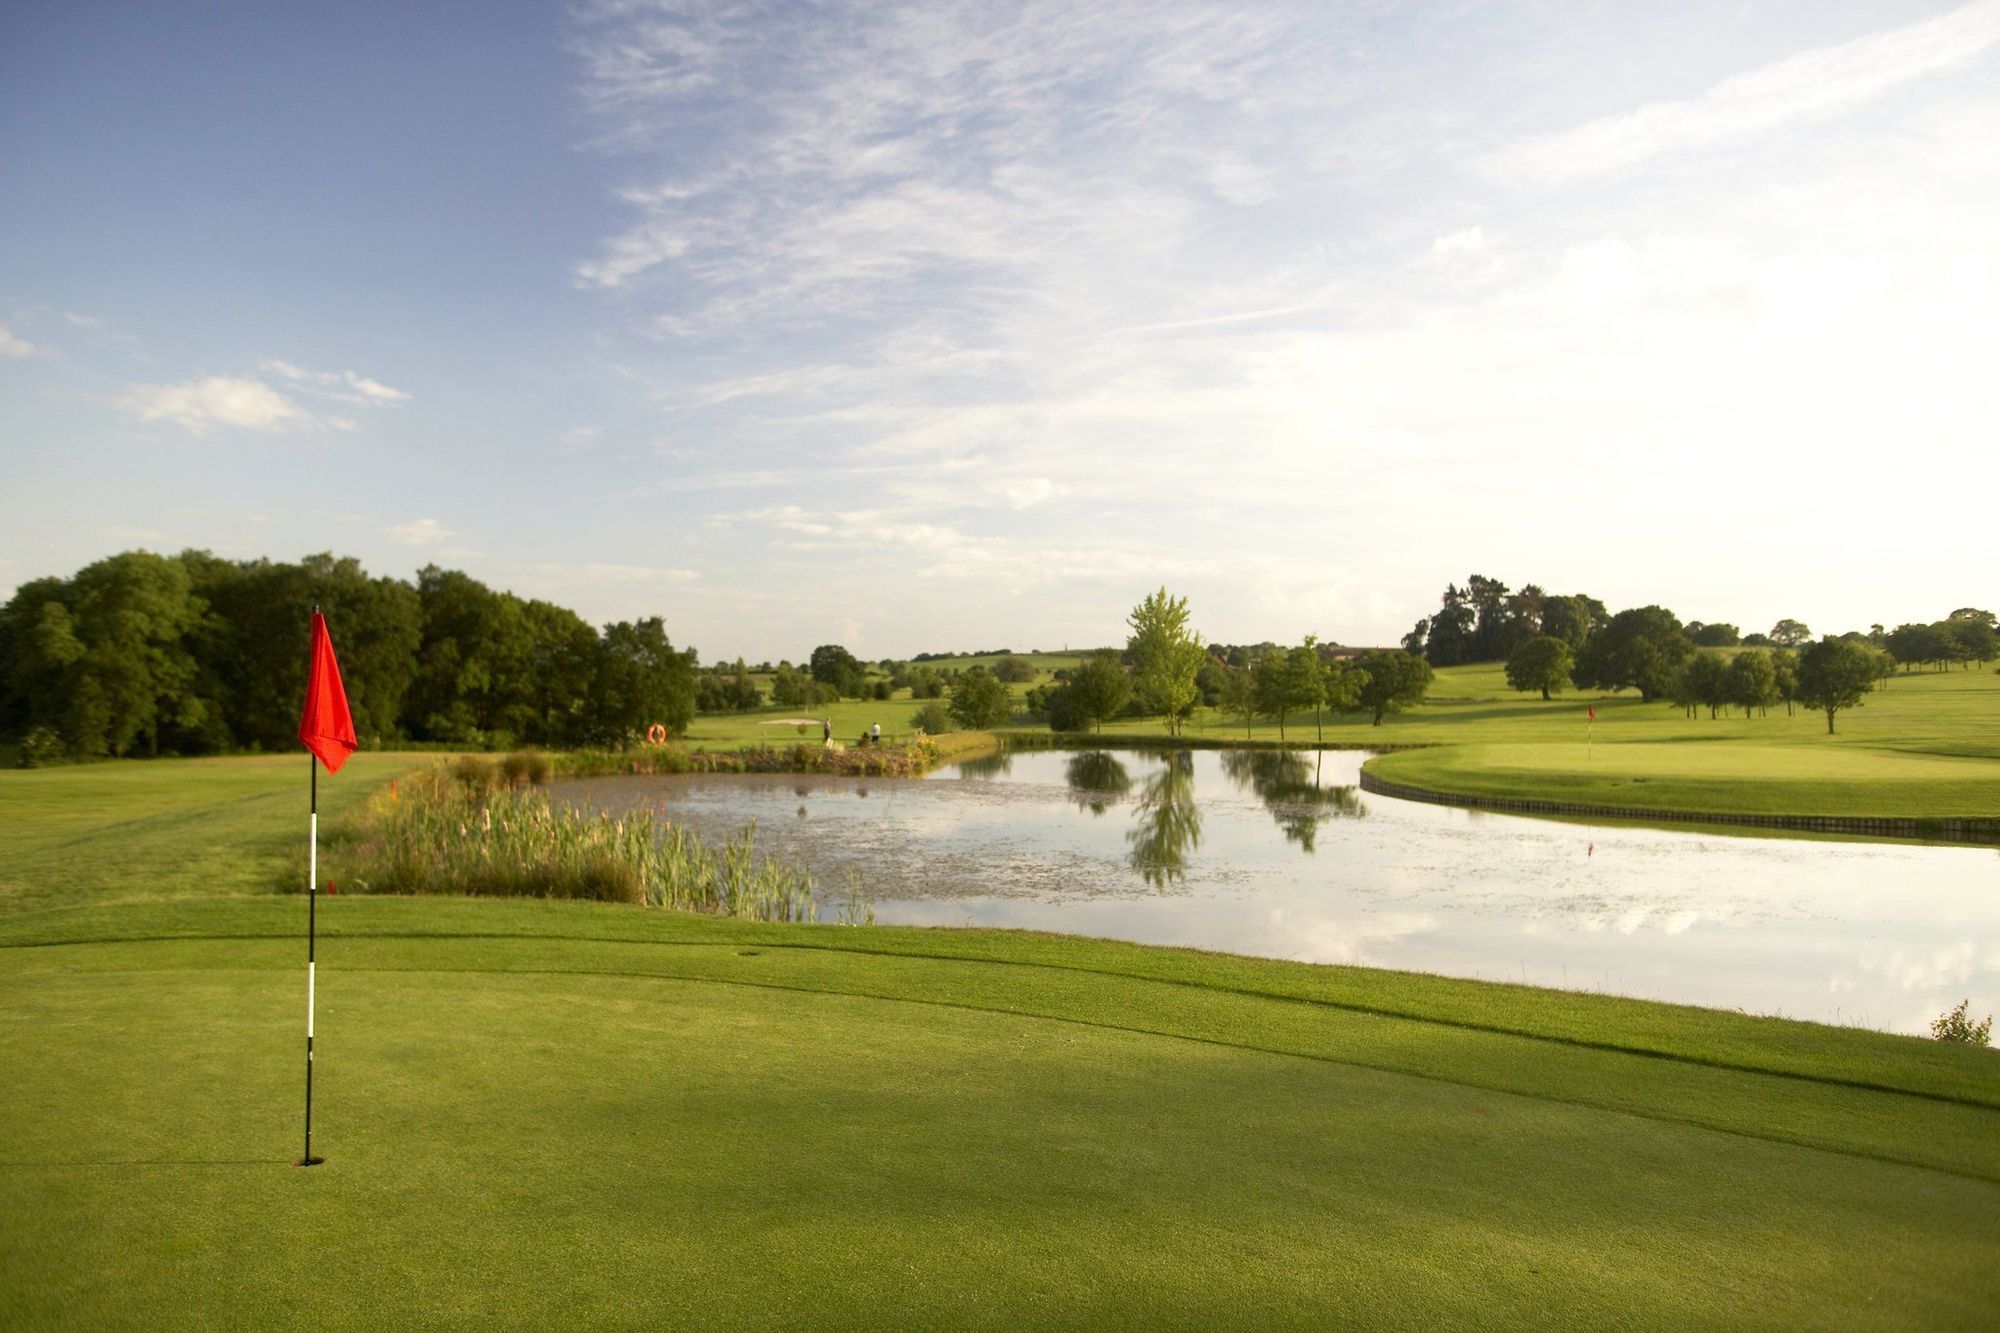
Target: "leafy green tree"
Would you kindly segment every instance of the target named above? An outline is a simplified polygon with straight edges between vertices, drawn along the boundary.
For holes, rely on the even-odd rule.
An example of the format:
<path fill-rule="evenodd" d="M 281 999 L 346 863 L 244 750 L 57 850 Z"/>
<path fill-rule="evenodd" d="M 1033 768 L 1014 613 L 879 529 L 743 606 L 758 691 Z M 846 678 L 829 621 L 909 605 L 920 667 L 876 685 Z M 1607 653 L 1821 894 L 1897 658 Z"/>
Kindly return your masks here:
<path fill-rule="evenodd" d="M 1245 727 L 1247 739 L 1250 735 L 1253 720 L 1257 707 L 1257 691 L 1254 663 L 1229 667 L 1222 688 L 1222 705 L 1239 716 Z"/>
<path fill-rule="evenodd" d="M 1885 644 L 1887 650 L 1897 662 L 1909 665 L 1930 664 L 1942 669 L 1957 651 L 1957 642 L 1942 624 L 1906 623 L 1898 626 L 1887 634 Z"/>
<path fill-rule="evenodd" d="M 1004 683 L 1030 683 L 1036 678 L 1037 672 L 1033 664 L 1025 658 L 1010 655 L 1001 658 L 994 666 L 993 671 L 996 678 Z"/>
<path fill-rule="evenodd" d="M 1777 678 L 1771 654 L 1759 649 L 1746 649 L 1739 652 L 1729 664 L 1726 681 L 1726 692 L 1730 703 L 1744 708 L 1747 720 L 1756 711 L 1765 709 L 1779 698 Z"/>
<path fill-rule="evenodd" d="M 1721 708 L 1731 702 L 1728 664 L 1711 653 L 1697 652 L 1684 662 L 1673 692 L 1674 700 L 1685 707 L 1695 705 L 1708 707 L 1712 720 L 1717 717 Z"/>
<path fill-rule="evenodd" d="M 1687 624 L 1685 631 L 1690 641 L 1699 647 L 1735 647 L 1741 640 L 1741 634 L 1737 626 L 1725 623 L 1703 623 L 1698 621 Z"/>
<path fill-rule="evenodd" d="M 1862 645 L 1829 636 L 1800 650 L 1798 661 L 1798 697 L 1805 706 L 1822 710 L 1826 713 L 1829 734 L 1835 734 L 1835 713 L 1860 704 L 1877 679 L 1877 667 L 1872 653 Z"/>
<path fill-rule="evenodd" d="M 1360 658 L 1360 667 L 1368 676 L 1358 693 L 1357 702 L 1363 710 L 1373 713 L 1373 725 L 1379 726 L 1386 715 L 1420 704 L 1435 676 L 1429 662 L 1401 650 L 1375 650 Z"/>
<path fill-rule="evenodd" d="M 1588 689 L 1638 688 L 1643 699 L 1650 701 L 1669 695 L 1678 680 L 1682 667 L 1696 651 L 1681 632 L 1680 622 L 1670 611 L 1656 605 L 1621 611 L 1595 632 L 1577 655 L 1572 676 L 1578 686 Z"/>
<path fill-rule="evenodd" d="M 1206 657 L 1199 635 L 1190 630 L 1186 598 L 1171 598 L 1163 587 L 1136 606 L 1127 621 L 1132 631 L 1127 646 L 1134 668 L 1134 692 L 1149 712 L 1165 716 L 1170 734 L 1178 735 L 1198 696 L 1195 679 Z"/>
<path fill-rule="evenodd" d="M 1772 642 L 1782 647 L 1793 648 L 1808 642 L 1811 636 L 1811 631 L 1804 623 L 1795 619 L 1787 618 L 1779 621 L 1773 626 L 1768 636 Z"/>
<path fill-rule="evenodd" d="M 69 636 L 82 651 L 68 663 L 64 737 L 81 756 L 126 755 L 144 737 L 148 753 L 159 754 L 162 728 L 197 728 L 211 705 L 196 693 L 197 664 L 186 643 L 206 610 L 184 565 L 148 552 L 135 550 L 98 561 L 78 572 L 63 591 Z M 57 617 L 45 623 L 57 653 L 68 653 Z"/>
<path fill-rule="evenodd" d="M 673 649 L 659 616 L 636 621 L 607 624 L 601 639 L 593 689 L 593 739 L 612 744 L 631 743 L 657 722 L 674 735 L 683 734 L 694 714 L 695 670 L 687 655 Z"/>
<path fill-rule="evenodd" d="M 1544 598 L 1539 630 L 1542 635 L 1563 640 L 1574 653 L 1581 649 L 1595 629 L 1610 619 L 1603 604 L 1594 598 L 1579 594 L 1570 596 Z"/>
<path fill-rule="evenodd" d="M 828 644 L 814 648 L 809 661 L 809 669 L 813 679 L 831 687 L 841 695 L 860 697 L 865 691 L 866 668 L 842 645 Z"/>
<path fill-rule="evenodd" d="M 1787 650 L 1779 649 L 1770 653 L 1776 696 L 1785 703 L 1788 717 L 1793 715 L 1794 706 L 1798 698 L 1797 654 Z"/>
<path fill-rule="evenodd" d="M 1509 658 L 1504 671 L 1510 688 L 1524 692 L 1539 690 L 1544 701 L 1550 700 L 1552 693 L 1566 690 L 1570 684 L 1570 672 L 1574 662 L 1570 645 L 1562 639 L 1541 634 L 1522 643 Z"/>
<path fill-rule="evenodd" d="M 1101 730 L 1102 721 L 1117 715 L 1132 697 L 1132 684 L 1115 653 L 1104 651 L 1092 655 L 1073 671 L 1068 685 L 1077 713 L 1096 730 Z"/>
<path fill-rule="evenodd" d="M 1952 646 L 1954 658 L 1962 662 L 1989 662 L 2000 654 L 2000 638 L 1991 624 L 1968 615 L 1955 615 L 1938 625 Z"/>
<path fill-rule="evenodd" d="M 1007 721 L 1011 714 L 1012 700 L 1008 689 L 983 666 L 975 666 L 962 673 L 951 690 L 948 706 L 949 714 L 964 728 L 974 730 L 997 726 Z"/>

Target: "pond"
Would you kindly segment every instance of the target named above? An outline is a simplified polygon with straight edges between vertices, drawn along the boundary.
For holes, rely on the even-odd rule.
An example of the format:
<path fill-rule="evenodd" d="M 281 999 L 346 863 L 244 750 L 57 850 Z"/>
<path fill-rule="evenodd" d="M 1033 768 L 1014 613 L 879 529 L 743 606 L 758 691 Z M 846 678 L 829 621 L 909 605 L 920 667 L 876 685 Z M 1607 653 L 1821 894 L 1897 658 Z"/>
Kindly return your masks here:
<path fill-rule="evenodd" d="M 1362 751 L 1010 752 L 941 768 L 921 781 L 762 775 L 596 778 L 557 783 L 553 795 L 590 810 L 650 806 L 716 839 L 755 821 L 759 851 L 808 864 L 825 887 L 860 871 L 878 923 L 1020 927 L 1318 962 L 1356 964 L 1605 992 L 1914 1033 L 1966 997 L 1976 1017 L 2000 1009 L 2000 853 L 1992 849 L 1775 838 L 1538 820 L 1362 795 L 1356 786 Z"/>

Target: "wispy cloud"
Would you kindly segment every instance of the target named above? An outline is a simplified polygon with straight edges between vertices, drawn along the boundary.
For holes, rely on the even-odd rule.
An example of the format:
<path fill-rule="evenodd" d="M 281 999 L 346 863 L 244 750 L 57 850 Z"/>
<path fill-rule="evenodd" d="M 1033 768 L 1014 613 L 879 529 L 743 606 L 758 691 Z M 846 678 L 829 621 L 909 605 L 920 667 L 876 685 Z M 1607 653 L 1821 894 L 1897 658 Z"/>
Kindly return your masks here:
<path fill-rule="evenodd" d="M 1718 83 L 1697 99 L 1650 104 L 1556 133 L 1517 140 L 1494 153 L 1486 165 L 1501 179 L 1529 185 L 1554 184 L 1626 171 L 1659 157 L 1701 150 L 1800 123 L 1839 115 L 1907 82 L 1967 62 L 2000 43 L 2000 0 L 1982 0 L 1937 17 L 1839 44 L 1809 50 Z"/>
<path fill-rule="evenodd" d="M 19 358 L 31 356 L 38 350 L 34 345 L 14 335 L 4 326 L 0 326 L 0 357 Z"/>
<path fill-rule="evenodd" d="M 380 405 L 407 401 L 411 395 L 350 370 L 338 372 L 308 370 L 280 359 L 268 359 L 260 366 L 264 371 L 298 385 L 304 390 L 334 400 L 363 405 Z"/>
<path fill-rule="evenodd" d="M 144 421 L 170 421 L 197 435 L 204 435 L 217 425 L 250 430 L 273 430 L 308 423 L 311 416 L 261 380 L 233 377 L 212 376 L 176 384 L 132 384 L 118 401 L 120 406 Z"/>
<path fill-rule="evenodd" d="M 407 545 L 418 546 L 437 544 L 457 535 L 456 531 L 446 528 L 437 518 L 423 517 L 391 527 L 388 534 L 396 542 Z"/>

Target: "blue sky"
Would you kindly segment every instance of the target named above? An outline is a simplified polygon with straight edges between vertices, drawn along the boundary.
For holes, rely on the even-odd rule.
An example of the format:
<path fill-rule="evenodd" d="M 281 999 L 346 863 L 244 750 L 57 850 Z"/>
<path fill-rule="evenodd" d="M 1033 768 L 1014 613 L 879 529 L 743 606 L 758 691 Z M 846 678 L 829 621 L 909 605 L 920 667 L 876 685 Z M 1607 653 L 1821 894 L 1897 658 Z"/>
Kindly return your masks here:
<path fill-rule="evenodd" d="M 1185 596 L 1209 638 L 1391 641 L 1470 571 L 1762 629 L 1782 615 L 1834 630 L 1995 604 L 1991 555 L 2000 382 L 2000 3 L 1534 4 L 606 4 L 573 5 L 11 5 L 0 11 L 0 590 L 132 546 L 288 557 L 331 548 L 401 576 L 433 560 L 602 619 L 657 613 L 706 656 L 796 657 L 829 640 L 871 657 L 934 649 L 1114 642 L 1130 605 L 1161 582 Z"/>

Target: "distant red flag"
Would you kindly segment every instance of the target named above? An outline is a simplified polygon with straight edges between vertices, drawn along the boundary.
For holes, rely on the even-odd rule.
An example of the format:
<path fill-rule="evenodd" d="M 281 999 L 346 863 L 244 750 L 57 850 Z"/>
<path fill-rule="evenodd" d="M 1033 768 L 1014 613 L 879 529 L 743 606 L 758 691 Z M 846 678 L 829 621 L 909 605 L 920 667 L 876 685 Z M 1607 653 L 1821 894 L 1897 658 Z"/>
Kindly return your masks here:
<path fill-rule="evenodd" d="M 322 614 L 315 610 L 311 617 L 310 663 L 304 707 L 299 728 L 299 739 L 331 773 L 337 772 L 359 745 L 331 640 Z"/>
<path fill-rule="evenodd" d="M 1595 715 L 1595 711 L 1594 706 L 1590 706 L 1588 710 L 1589 719 L 1594 721 Z"/>

